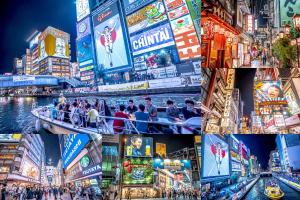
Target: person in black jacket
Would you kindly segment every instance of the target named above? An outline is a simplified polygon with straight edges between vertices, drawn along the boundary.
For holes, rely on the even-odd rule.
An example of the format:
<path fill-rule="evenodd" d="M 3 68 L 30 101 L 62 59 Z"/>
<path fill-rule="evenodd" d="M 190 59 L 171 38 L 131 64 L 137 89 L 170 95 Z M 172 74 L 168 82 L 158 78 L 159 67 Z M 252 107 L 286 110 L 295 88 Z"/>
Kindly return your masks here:
<path fill-rule="evenodd" d="M 1 200 L 6 200 L 6 184 L 2 184 L 1 186 L 0 184 L 1 194 Z"/>
<path fill-rule="evenodd" d="M 186 106 L 182 108 L 182 113 L 184 116 L 185 120 L 186 120 L 193 117 L 200 117 L 200 112 L 199 114 L 197 110 L 194 106 L 194 101 L 189 99 L 185 101 Z"/>

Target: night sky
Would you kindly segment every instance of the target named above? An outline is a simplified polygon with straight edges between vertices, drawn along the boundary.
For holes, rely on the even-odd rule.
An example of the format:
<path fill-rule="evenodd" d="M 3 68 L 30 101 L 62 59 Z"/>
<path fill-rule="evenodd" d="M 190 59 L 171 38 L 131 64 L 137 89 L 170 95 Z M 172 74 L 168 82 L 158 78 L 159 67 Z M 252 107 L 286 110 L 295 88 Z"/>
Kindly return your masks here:
<path fill-rule="evenodd" d="M 52 165 L 57 166 L 58 161 L 61 157 L 60 149 L 59 144 L 58 136 L 54 134 L 50 134 L 43 132 L 45 133 L 41 133 L 41 136 L 44 142 L 45 147 L 46 161 L 47 163 L 48 161 L 48 159 L 51 158 L 53 163 L 52 164 Z"/>
<path fill-rule="evenodd" d="M 246 115 L 250 117 L 251 113 L 254 109 L 253 90 L 254 79 L 255 75 L 256 69 L 246 68 L 244 69 L 236 69 L 236 86 L 234 87 L 239 88 L 242 101 L 244 101 L 244 115 Z"/>
<path fill-rule="evenodd" d="M 257 156 L 258 161 L 263 169 L 267 169 L 268 167 L 269 156 L 271 151 L 276 149 L 276 141 L 275 143 L 276 135 L 274 134 L 260 134 L 253 135 L 255 134 L 250 135 L 244 134 L 238 134 L 234 136 L 239 140 L 243 141 L 243 142 L 250 150 L 251 155 L 253 155 Z"/>
<path fill-rule="evenodd" d="M 76 9 L 75 0 L 1 0 L 0 13 L 1 13 L 0 18 L 1 29 L 0 34 L 0 74 L 6 72 L 11 72 L 13 64 L 13 57 L 21 57 L 29 46 L 26 40 L 35 30 L 43 31 L 48 25 L 66 32 L 71 35 L 71 45 L 72 61 L 76 60 L 75 54 L 76 52 L 75 46 L 76 32 Z"/>

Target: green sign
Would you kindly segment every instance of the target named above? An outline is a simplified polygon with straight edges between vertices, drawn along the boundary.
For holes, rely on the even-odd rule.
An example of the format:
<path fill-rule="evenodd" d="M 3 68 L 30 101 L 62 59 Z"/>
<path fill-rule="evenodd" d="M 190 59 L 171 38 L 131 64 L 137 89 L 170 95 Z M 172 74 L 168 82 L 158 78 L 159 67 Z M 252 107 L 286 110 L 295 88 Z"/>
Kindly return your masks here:
<path fill-rule="evenodd" d="M 153 160 L 148 158 L 132 158 L 130 159 L 126 159 L 123 163 L 123 184 L 126 185 L 148 184 L 153 184 Z"/>
<path fill-rule="evenodd" d="M 87 156 L 83 156 L 80 161 L 80 165 L 85 168 L 85 167 L 89 166 L 90 162 L 90 158 Z"/>
<path fill-rule="evenodd" d="M 187 5 L 190 12 L 190 14 L 193 20 L 200 19 L 201 13 L 200 15 L 201 4 L 200 0 L 186 0 Z"/>
<path fill-rule="evenodd" d="M 292 23 L 292 19 L 295 14 L 300 14 L 300 1 L 298 0 L 280 0 L 280 16 L 281 26 L 282 26 L 288 23 L 290 24 Z"/>

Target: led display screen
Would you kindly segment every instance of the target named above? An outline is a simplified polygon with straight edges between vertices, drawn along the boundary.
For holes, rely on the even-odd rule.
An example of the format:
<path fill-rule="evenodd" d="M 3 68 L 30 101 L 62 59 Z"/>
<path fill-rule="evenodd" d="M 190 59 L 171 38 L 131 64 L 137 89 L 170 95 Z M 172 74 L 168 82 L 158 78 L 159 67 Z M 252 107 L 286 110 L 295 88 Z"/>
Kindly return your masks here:
<path fill-rule="evenodd" d="M 204 178 L 208 178 L 222 176 L 228 176 L 229 174 L 229 151 L 227 142 L 226 142 L 216 135 L 205 135 L 204 138 L 203 159 L 202 165 L 203 169 L 202 177 Z"/>
<path fill-rule="evenodd" d="M 128 67 L 129 63 L 127 49 L 125 43 L 125 34 L 121 25 L 122 16 L 119 14 L 118 3 L 114 2 L 99 8 L 103 9 L 98 10 L 93 18 L 95 45 L 98 62 L 98 65 L 105 70 L 109 70 L 114 69 L 120 67 Z"/>
<path fill-rule="evenodd" d="M 126 17 L 129 33 L 133 33 L 159 23 L 163 21 L 168 19 L 167 17 L 165 8 L 162 0 L 158 0 L 148 5 Z"/>
<path fill-rule="evenodd" d="M 128 136 L 126 142 L 126 147 L 125 156 L 132 157 L 152 157 L 153 155 L 153 138 L 148 137 L 134 136 Z"/>
<path fill-rule="evenodd" d="M 153 182 L 153 161 L 152 159 L 144 158 L 130 158 L 132 159 L 128 159 L 123 162 L 123 184 L 126 185 L 146 184 L 152 184 Z"/>

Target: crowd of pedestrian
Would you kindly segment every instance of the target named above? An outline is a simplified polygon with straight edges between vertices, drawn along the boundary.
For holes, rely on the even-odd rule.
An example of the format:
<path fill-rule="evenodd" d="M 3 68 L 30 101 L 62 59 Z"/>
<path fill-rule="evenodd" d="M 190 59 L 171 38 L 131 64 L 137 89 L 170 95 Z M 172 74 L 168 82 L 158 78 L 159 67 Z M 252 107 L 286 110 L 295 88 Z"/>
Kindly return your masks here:
<path fill-rule="evenodd" d="M 8 187 L 6 184 L 0 184 L 1 200 L 53 200 L 91 200 L 100 200 L 104 199 L 102 194 L 97 194 L 93 187 L 79 187 L 71 186 L 67 187 L 59 186 L 61 187 L 55 186 L 43 186 L 37 185 L 29 186 L 31 185 L 25 186 L 19 186 L 14 184 Z"/>
<path fill-rule="evenodd" d="M 112 113 L 111 107 L 108 106 L 105 100 L 94 99 L 93 102 L 87 98 L 76 98 L 69 102 L 61 93 L 58 101 L 55 101 L 51 107 L 50 105 L 50 112 L 51 118 L 73 124 L 75 126 L 96 128 L 102 124 L 99 117 L 103 118 L 104 116 L 106 122 L 111 122 L 114 133 L 125 133 L 130 122 L 134 125 L 138 133 L 154 133 L 161 132 L 162 126 L 160 126 L 160 122 L 158 116 L 158 109 L 153 103 L 151 97 L 144 98 L 145 103 L 136 106 L 131 98 L 126 105 L 122 104 L 118 105 L 114 105 L 115 110 Z M 195 117 L 200 117 L 200 113 L 198 109 L 195 108 L 195 104 L 193 100 L 188 99 L 184 102 L 186 106 L 181 109 L 177 108 L 173 100 L 169 100 L 165 101 L 167 106 L 166 111 L 166 118 L 168 123 L 174 123 L 186 120 Z"/>

